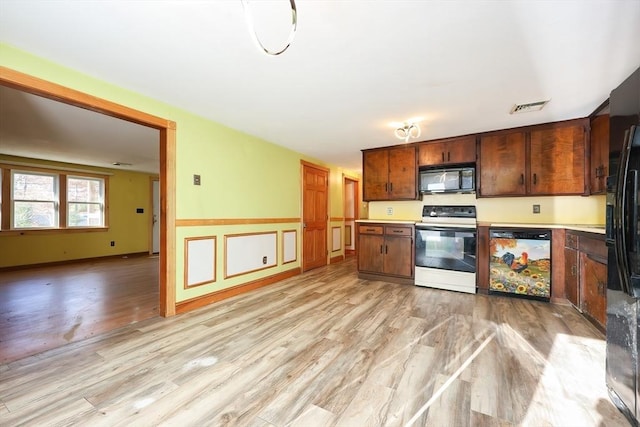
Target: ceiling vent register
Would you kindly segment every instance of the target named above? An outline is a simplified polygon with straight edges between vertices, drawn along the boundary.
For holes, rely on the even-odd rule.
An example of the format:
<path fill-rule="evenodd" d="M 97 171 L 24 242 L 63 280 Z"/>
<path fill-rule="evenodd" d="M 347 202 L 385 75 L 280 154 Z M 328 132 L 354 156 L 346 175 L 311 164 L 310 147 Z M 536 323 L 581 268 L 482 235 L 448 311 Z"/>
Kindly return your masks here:
<path fill-rule="evenodd" d="M 511 108 L 510 114 L 516 114 L 528 112 L 539 111 L 551 100 L 546 100 L 544 101 L 539 101 L 530 103 L 522 104 L 516 104 Z"/>

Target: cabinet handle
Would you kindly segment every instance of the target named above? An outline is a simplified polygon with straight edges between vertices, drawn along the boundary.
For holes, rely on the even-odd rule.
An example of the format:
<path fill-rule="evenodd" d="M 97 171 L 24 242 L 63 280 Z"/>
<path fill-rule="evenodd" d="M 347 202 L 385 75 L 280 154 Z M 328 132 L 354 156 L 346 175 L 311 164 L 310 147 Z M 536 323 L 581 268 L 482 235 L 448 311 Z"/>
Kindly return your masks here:
<path fill-rule="evenodd" d="M 388 247 L 389 246 L 385 245 L 385 254 L 389 253 L 388 252 Z"/>
<path fill-rule="evenodd" d="M 447 161 L 450 161 L 450 152 L 447 152 Z"/>
<path fill-rule="evenodd" d="M 520 177 L 520 185 L 524 185 L 524 174 L 521 174 Z"/>
<path fill-rule="evenodd" d="M 388 192 L 388 183 L 385 183 L 385 192 Z"/>
<path fill-rule="evenodd" d="M 445 160 L 444 152 L 441 152 L 442 160 L 443 163 Z"/>
<path fill-rule="evenodd" d="M 533 175 L 533 183 L 534 185 L 537 184 L 537 175 L 535 172 Z"/>
<path fill-rule="evenodd" d="M 380 253 L 383 254 L 384 253 L 383 250 L 383 245 L 381 245 L 380 248 Z"/>
<path fill-rule="evenodd" d="M 400 230 L 393 230 L 393 233 L 401 233 L 404 231 Z"/>
<path fill-rule="evenodd" d="M 602 178 L 605 176 L 604 169 L 605 171 L 605 166 L 603 165 L 601 165 L 597 167 L 595 171 L 596 175 L 596 178 Z"/>
<path fill-rule="evenodd" d="M 389 192 L 391 192 L 392 194 L 393 190 L 393 183 L 390 183 L 389 185 L 390 189 L 389 187 Z"/>
<path fill-rule="evenodd" d="M 571 274 L 572 276 L 576 276 L 577 274 L 577 267 L 576 265 L 572 265 L 571 268 Z"/>

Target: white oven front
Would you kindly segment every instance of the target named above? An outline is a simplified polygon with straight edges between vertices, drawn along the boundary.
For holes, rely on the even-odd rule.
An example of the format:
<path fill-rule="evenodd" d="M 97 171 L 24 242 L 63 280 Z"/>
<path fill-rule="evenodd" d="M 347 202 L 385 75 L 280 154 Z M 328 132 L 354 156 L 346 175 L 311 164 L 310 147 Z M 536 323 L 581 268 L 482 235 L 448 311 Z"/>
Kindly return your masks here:
<path fill-rule="evenodd" d="M 476 293 L 476 239 L 477 233 L 475 227 L 440 223 L 436 224 L 418 223 L 416 227 L 415 252 L 415 285 L 457 291 L 471 293 Z"/>

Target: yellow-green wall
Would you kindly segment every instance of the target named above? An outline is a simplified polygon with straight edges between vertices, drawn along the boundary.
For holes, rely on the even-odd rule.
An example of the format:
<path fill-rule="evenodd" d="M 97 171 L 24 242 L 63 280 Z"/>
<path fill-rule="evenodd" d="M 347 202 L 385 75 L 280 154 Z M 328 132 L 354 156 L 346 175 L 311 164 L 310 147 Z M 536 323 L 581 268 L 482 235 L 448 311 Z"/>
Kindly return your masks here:
<path fill-rule="evenodd" d="M 4 162 L 25 163 L 47 167 L 80 169 L 90 172 L 106 173 L 105 177 L 108 181 L 109 225 L 108 230 L 84 232 L 28 233 L 22 235 L 12 232 L 0 236 L 0 267 L 19 266 L 125 254 L 149 252 L 151 188 L 151 180 L 152 176 L 148 174 L 54 162 L 10 156 L 0 155 L 0 163 Z M 143 214 L 136 213 L 136 208 L 144 208 Z M 19 166 L 10 166 L 17 169 L 24 169 Z M 115 246 L 110 246 L 111 241 L 115 241 Z"/>
<path fill-rule="evenodd" d="M 357 177 L 358 173 L 328 165 L 272 143 L 229 128 L 207 119 L 51 62 L 4 44 L 0 44 L 0 65 L 172 121 L 176 122 L 176 219 L 291 218 L 301 218 L 301 159 L 330 168 L 329 216 L 342 217 L 342 174 Z M 283 270 L 299 267 L 301 262 L 301 236 L 298 222 L 293 224 L 247 225 L 228 227 L 216 226 L 176 227 L 176 259 L 169 259 L 168 263 L 175 264 L 177 301 L 182 301 L 247 281 L 269 276 Z M 217 235 L 218 249 L 222 249 L 223 235 L 229 231 L 236 233 L 253 233 L 266 230 L 279 231 L 285 229 L 298 229 L 297 262 L 282 265 L 228 280 L 219 277 L 216 282 L 183 291 L 184 267 L 182 249 L 185 237 Z M 193 186 L 193 174 L 201 174 L 202 186 Z M 166 84 L 180 84 L 178 79 Z M 330 246 L 331 228 L 327 232 Z M 329 255 L 344 254 L 343 250 Z M 223 255 L 220 251 L 218 264 Z"/>
<path fill-rule="evenodd" d="M 479 222 L 492 223 L 510 223 L 564 225 L 603 225 L 605 221 L 605 196 L 592 196 L 588 197 L 576 196 L 515 197 L 503 198 L 477 198 L 472 194 L 442 194 L 438 195 L 425 195 L 421 201 L 369 202 L 369 219 L 406 220 L 420 220 L 422 213 L 422 206 L 426 204 L 468 204 L 477 206 L 477 218 Z M 533 214 L 533 204 L 540 204 L 540 214 Z M 392 209 L 392 214 L 388 215 L 388 208 Z"/>

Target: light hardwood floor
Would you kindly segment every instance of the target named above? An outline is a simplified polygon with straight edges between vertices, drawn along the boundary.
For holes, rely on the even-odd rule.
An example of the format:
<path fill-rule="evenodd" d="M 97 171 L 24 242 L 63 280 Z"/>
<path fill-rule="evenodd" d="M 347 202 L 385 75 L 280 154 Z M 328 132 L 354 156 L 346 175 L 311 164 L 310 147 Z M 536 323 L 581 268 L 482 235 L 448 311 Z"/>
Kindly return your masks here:
<path fill-rule="evenodd" d="M 170 319 L 155 318 L 0 366 L 0 425 L 173 426 L 483 426 L 622 426 L 629 425 L 607 398 L 604 380 L 604 337 L 572 307 L 509 298 L 466 294 L 357 279 L 353 258 Z"/>
<path fill-rule="evenodd" d="M 137 257 L 91 260 L 75 263 L 0 272 L 0 363 L 6 363 L 119 328 L 134 322 L 158 316 L 159 294 L 159 257 Z"/>

